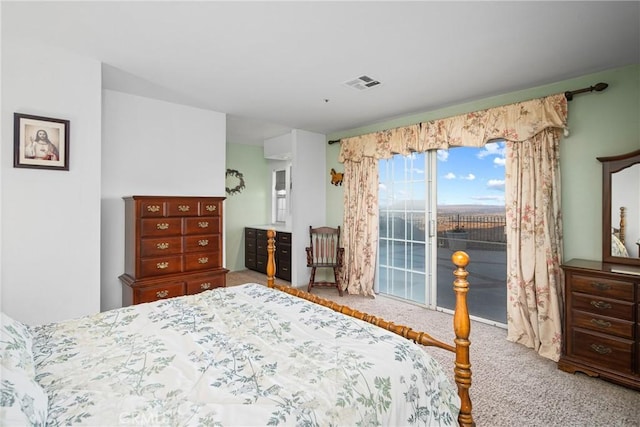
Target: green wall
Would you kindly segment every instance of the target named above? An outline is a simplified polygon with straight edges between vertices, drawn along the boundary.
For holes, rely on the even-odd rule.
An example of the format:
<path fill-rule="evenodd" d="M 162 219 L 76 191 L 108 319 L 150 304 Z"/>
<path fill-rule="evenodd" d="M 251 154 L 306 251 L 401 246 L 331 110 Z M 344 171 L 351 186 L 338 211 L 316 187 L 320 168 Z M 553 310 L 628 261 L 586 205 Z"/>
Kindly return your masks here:
<path fill-rule="evenodd" d="M 269 222 L 270 190 L 270 170 L 268 166 L 268 162 L 264 157 L 263 147 L 259 146 L 228 143 L 226 149 L 226 168 L 239 171 L 243 176 L 245 183 L 245 188 L 241 193 L 232 195 L 227 194 L 225 206 L 225 222 L 226 268 L 232 271 L 244 270 L 244 226 L 264 224 Z M 237 185 L 237 180 L 228 177 L 226 187 L 231 187 Z"/>
<path fill-rule="evenodd" d="M 470 112 L 591 86 L 599 82 L 609 83 L 609 87 L 605 91 L 576 95 L 569 105 L 569 117 L 568 122 L 570 135 L 562 141 L 561 156 L 563 222 L 564 228 L 564 259 L 578 258 L 601 259 L 601 187 L 601 163 L 595 158 L 629 152 L 640 148 L 640 65 L 634 65 L 601 72 L 529 89 L 382 122 L 368 126 L 328 135 L 326 140 L 333 140 Z M 327 184 L 327 224 L 342 224 L 343 211 L 342 204 L 343 189 Z M 339 150 L 338 143 L 327 147 L 327 166 L 343 172 L 343 168 L 337 161 Z"/>

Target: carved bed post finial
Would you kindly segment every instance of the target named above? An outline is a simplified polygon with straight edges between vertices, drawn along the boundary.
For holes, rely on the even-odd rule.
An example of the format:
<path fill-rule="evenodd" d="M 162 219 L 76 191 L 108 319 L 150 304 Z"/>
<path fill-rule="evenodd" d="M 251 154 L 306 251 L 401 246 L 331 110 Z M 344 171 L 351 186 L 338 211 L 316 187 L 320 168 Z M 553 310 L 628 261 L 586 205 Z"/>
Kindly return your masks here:
<path fill-rule="evenodd" d="M 625 245 L 626 226 L 626 222 L 625 213 L 626 208 L 624 207 L 620 207 L 620 222 L 619 226 L 620 230 L 619 233 L 619 239 L 623 245 L 624 243 Z"/>
<path fill-rule="evenodd" d="M 275 264 L 274 252 L 275 250 L 275 237 L 276 233 L 275 230 L 268 229 L 267 232 L 267 253 L 268 255 L 266 272 L 267 276 L 267 284 L 269 288 L 274 288 Z"/>
<path fill-rule="evenodd" d="M 469 255 L 462 251 L 457 251 L 452 256 L 452 262 L 456 265 L 457 269 L 453 273 L 456 278 L 453 283 L 453 287 L 456 297 L 456 301 L 455 312 L 453 321 L 454 325 L 456 353 L 456 357 L 454 373 L 454 378 L 458 388 L 458 393 L 461 399 L 461 406 L 458 420 L 461 426 L 476 426 L 471 413 L 472 406 L 469 394 L 469 389 L 471 385 L 471 368 L 469 354 L 470 340 L 469 342 L 470 326 L 470 320 L 468 312 L 467 299 L 467 295 L 469 288 L 469 283 L 466 279 L 469 273 L 465 269 L 469 262 Z"/>

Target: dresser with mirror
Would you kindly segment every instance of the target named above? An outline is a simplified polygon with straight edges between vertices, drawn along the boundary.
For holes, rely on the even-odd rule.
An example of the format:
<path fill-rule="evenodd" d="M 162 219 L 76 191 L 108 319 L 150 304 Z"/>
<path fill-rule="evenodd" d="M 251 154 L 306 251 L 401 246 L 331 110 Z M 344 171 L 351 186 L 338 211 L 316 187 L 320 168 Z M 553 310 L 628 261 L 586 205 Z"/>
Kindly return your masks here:
<path fill-rule="evenodd" d="M 581 372 L 591 376 L 602 378 L 640 391 L 640 255 L 637 250 L 640 245 L 640 150 L 621 155 L 597 158 L 602 164 L 603 175 L 602 208 L 602 261 L 573 259 L 563 264 L 565 279 L 565 290 L 563 348 L 558 364 L 559 369 L 569 372 Z"/>

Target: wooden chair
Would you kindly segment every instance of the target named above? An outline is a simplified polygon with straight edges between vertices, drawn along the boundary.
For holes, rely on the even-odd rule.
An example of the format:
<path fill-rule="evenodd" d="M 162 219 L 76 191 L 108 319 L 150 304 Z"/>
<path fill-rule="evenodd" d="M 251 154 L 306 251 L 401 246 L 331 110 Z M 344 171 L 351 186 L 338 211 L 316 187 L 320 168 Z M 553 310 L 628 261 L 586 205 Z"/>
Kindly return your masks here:
<path fill-rule="evenodd" d="M 320 286 L 337 287 L 340 296 L 343 296 L 343 292 L 340 286 L 339 279 L 339 271 L 343 264 L 344 252 L 344 248 L 340 247 L 340 225 L 336 228 L 326 227 L 322 227 L 314 228 L 310 225 L 309 229 L 310 237 L 310 246 L 306 248 L 307 260 L 307 266 L 311 268 L 311 273 L 308 288 L 309 293 L 314 286 Z M 317 282 L 315 280 L 316 268 L 333 268 L 334 282 L 321 281 Z"/>

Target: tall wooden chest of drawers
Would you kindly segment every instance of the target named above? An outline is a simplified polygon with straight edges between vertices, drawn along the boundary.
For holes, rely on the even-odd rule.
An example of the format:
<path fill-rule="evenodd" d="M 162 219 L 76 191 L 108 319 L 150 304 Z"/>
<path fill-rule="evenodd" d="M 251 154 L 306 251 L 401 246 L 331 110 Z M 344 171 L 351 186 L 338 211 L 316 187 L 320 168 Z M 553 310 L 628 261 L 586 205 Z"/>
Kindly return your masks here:
<path fill-rule="evenodd" d="M 123 287 L 123 306 L 154 301 L 159 299 L 191 294 L 226 285 L 226 274 L 228 270 L 222 267 L 223 254 L 222 211 L 224 197 L 185 197 L 131 196 L 125 198 L 125 272 L 120 277 Z"/>
<path fill-rule="evenodd" d="M 640 390 L 640 268 L 578 259 L 573 259 L 562 266 L 565 273 L 565 309 L 563 351 L 558 364 L 559 369 L 569 372 L 579 371 L 592 376 L 598 376 L 613 382 L 635 389 Z"/>

